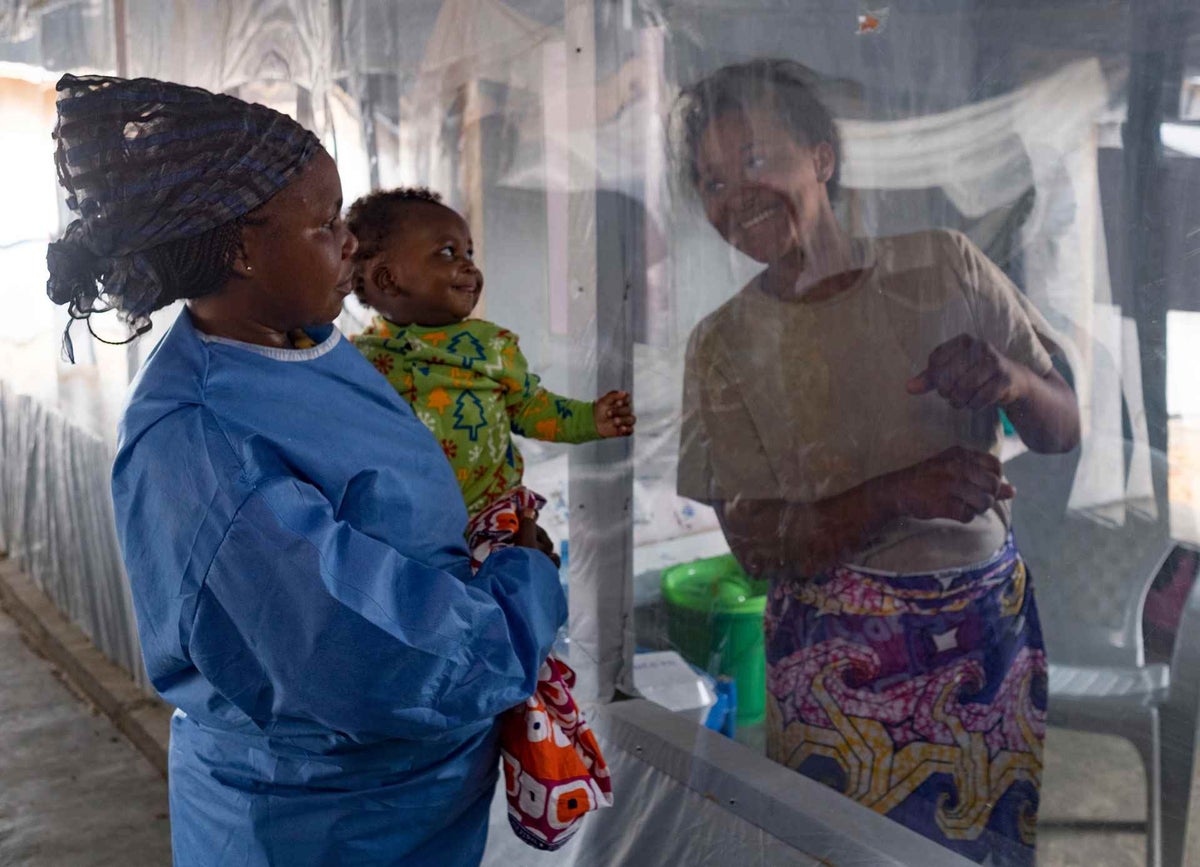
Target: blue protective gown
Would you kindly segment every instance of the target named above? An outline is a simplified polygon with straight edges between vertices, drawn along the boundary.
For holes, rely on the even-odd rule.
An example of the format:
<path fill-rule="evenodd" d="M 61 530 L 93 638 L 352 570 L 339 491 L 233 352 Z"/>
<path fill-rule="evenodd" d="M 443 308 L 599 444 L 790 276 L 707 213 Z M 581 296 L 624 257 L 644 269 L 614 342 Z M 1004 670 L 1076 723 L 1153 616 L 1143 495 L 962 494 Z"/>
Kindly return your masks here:
<path fill-rule="evenodd" d="M 254 865 L 478 865 L 499 761 L 494 716 L 533 693 L 537 671 L 567 613 L 556 570 L 543 554 L 522 549 L 501 550 L 472 578 L 462 534 L 467 520 L 459 489 L 439 447 L 408 406 L 335 329 L 324 330 L 313 350 L 266 350 L 205 338 L 183 312 L 155 350 L 137 380 L 123 420 L 113 482 L 117 529 L 132 588 L 145 663 L 155 688 L 180 711 L 173 718 L 169 764 L 175 867 Z"/>

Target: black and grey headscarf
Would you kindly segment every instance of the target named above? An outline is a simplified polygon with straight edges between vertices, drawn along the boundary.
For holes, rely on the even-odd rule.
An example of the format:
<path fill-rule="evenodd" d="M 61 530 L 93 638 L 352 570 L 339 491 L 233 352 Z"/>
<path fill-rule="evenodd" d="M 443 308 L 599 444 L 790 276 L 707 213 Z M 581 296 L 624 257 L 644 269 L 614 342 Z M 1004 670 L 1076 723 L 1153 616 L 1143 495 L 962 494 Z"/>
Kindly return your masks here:
<path fill-rule="evenodd" d="M 269 108 L 205 90 L 157 80 L 65 75 L 57 84 L 56 166 L 70 209 L 78 215 L 61 238 L 48 246 L 48 294 L 55 303 L 67 305 L 73 321 L 115 308 L 131 326 L 135 336 L 149 329 L 149 314 L 184 295 L 163 290 L 171 275 L 162 274 L 162 246 L 200 236 L 239 220 L 278 193 L 321 148 L 315 135 L 287 116 Z M 65 350 L 71 355 L 69 335 L 64 335 Z M 197 292 L 212 291 L 220 286 L 207 286 Z"/>

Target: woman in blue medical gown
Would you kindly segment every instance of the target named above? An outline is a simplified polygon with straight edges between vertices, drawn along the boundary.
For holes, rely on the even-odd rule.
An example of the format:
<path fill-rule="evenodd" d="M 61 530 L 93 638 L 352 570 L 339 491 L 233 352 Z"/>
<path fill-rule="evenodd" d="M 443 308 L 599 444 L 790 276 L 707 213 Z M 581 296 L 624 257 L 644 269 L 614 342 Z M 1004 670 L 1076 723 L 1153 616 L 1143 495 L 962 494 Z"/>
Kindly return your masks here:
<path fill-rule="evenodd" d="M 145 663 L 154 686 L 171 705 L 170 798 L 175 865 L 478 865 L 498 767 L 494 716 L 528 696 L 566 610 L 555 567 L 544 553 L 524 547 L 499 552 L 472 578 L 461 532 L 467 520 L 455 480 L 436 443 L 402 400 L 332 325 L 349 290 L 354 241 L 342 221 L 337 168 L 313 135 L 282 114 L 221 95 L 160 81 L 66 76 L 59 84 L 56 162 L 76 220 L 48 252 L 49 294 L 77 319 L 115 307 L 138 334 L 149 327 L 149 313 L 179 299 L 187 304 L 139 373 L 124 417 L 113 478 L 116 524 L 132 589 Z"/>

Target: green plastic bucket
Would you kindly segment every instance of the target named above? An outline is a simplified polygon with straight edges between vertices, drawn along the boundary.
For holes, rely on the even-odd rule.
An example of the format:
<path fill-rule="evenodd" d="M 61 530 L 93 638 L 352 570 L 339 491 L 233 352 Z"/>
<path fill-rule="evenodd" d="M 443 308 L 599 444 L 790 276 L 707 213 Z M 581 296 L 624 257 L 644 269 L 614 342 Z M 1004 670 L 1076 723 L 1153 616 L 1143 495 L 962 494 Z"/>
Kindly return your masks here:
<path fill-rule="evenodd" d="M 666 603 L 668 634 L 671 645 L 689 662 L 715 676 L 730 676 L 737 682 L 737 724 L 748 725 L 760 722 L 765 714 L 765 665 L 763 619 L 768 583 L 748 577 L 731 554 L 683 564 L 664 570 L 661 577 L 662 595 Z"/>

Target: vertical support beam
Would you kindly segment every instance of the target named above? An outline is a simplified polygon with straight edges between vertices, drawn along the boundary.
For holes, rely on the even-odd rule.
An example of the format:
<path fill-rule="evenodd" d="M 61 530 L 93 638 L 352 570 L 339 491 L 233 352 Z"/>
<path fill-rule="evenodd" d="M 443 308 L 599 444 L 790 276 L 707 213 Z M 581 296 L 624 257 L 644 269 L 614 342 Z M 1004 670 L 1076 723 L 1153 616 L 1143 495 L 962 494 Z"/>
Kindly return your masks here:
<path fill-rule="evenodd" d="M 1130 227 L 1130 273 L 1138 335 L 1150 448 L 1165 454 L 1168 446 L 1166 392 L 1166 235 L 1172 228 L 1166 224 L 1164 185 L 1165 168 L 1159 128 L 1165 118 L 1177 115 L 1182 78 L 1182 62 L 1189 0 L 1142 0 L 1130 4 L 1130 39 L 1131 49 L 1127 118 L 1123 128 L 1123 194 Z M 1166 479 L 1155 479 L 1156 488 L 1166 484 Z M 1156 491 L 1160 501 L 1165 497 L 1165 490 Z"/>
<path fill-rule="evenodd" d="M 1163 119 L 1178 117 L 1185 45 L 1194 0 L 1138 0 L 1130 4 L 1130 39 L 1131 49 L 1127 118 L 1123 128 L 1123 197 L 1130 230 L 1129 259 L 1150 447 L 1166 456 L 1169 444 L 1166 386 L 1168 288 L 1166 282 L 1167 233 L 1178 228 L 1167 224 L 1165 166 L 1160 130 Z M 1184 676 L 1179 684 L 1172 684 L 1170 700 L 1161 709 L 1147 782 L 1150 789 L 1147 843 L 1147 864 L 1181 865 L 1186 863 L 1186 832 L 1193 763 L 1197 740 L 1194 685 Z M 1152 474 L 1159 509 L 1168 507 L 1167 472 Z M 1189 646 L 1181 632 L 1171 671 L 1179 671 Z M 1151 463 L 1165 468 L 1166 460 Z"/>
<path fill-rule="evenodd" d="M 569 328 L 574 352 L 570 374 L 571 395 L 581 398 L 595 397 L 611 389 L 631 389 L 633 377 L 629 284 L 624 269 L 628 245 L 642 240 L 623 237 L 623 228 L 632 225 L 621 197 L 597 194 L 596 156 L 596 81 L 601 59 L 615 54 L 620 36 L 619 7 L 601 0 L 565 0 L 569 130 L 577 147 L 570 169 L 568 216 Z M 585 702 L 607 702 L 632 691 L 633 621 L 632 546 L 632 443 L 628 440 L 611 440 L 574 447 L 569 457 L 571 662 L 579 677 L 575 693 Z"/>
<path fill-rule="evenodd" d="M 121 77 L 128 77 L 129 73 L 128 50 L 128 37 L 127 32 L 128 24 L 126 0 L 113 0 L 115 56 L 117 75 Z"/>
<path fill-rule="evenodd" d="M 642 195 L 645 213 L 642 221 L 645 273 L 639 276 L 644 287 L 645 301 L 641 308 L 642 323 L 635 322 L 635 333 L 639 325 L 644 327 L 644 340 L 649 346 L 668 346 L 675 337 L 675 311 L 668 263 L 664 254 L 665 242 L 663 235 L 666 224 L 665 216 L 672 207 L 666 185 L 670 170 L 669 160 L 660 136 L 661 115 L 670 104 L 671 96 L 667 91 L 663 73 L 666 66 L 666 28 L 659 27 L 642 27 L 637 39 L 642 63 L 638 68 L 642 77 L 645 145 L 642 153 L 630 155 L 641 163 Z"/>
<path fill-rule="evenodd" d="M 543 45 L 542 62 L 542 87 L 543 149 L 547 227 L 547 259 L 549 322 L 550 335 L 563 338 L 569 335 L 569 313 L 570 283 L 568 267 L 568 245 L 570 168 L 571 160 L 568 127 L 569 101 L 566 76 L 567 48 L 565 41 L 551 40 Z"/>
<path fill-rule="evenodd" d="M 129 77 L 128 38 L 128 14 L 126 0 L 112 0 L 116 69 L 117 75 L 121 77 Z M 127 381 L 131 383 L 135 377 L 140 367 L 140 340 L 132 340 L 125 347 Z"/>
<path fill-rule="evenodd" d="M 378 79 L 376 75 L 367 72 L 356 75 L 360 83 L 360 91 L 359 106 L 363 137 L 368 159 L 369 182 L 371 190 L 377 190 L 381 187 L 377 134 L 375 119 L 376 104 L 375 91 L 378 85 Z"/>
<path fill-rule="evenodd" d="M 470 226 L 475 259 L 487 273 L 484 201 L 484 173 L 482 129 L 483 109 L 479 78 L 473 77 L 464 85 L 462 121 L 461 160 L 461 182 L 467 222 Z M 472 318 L 485 318 L 487 294 L 483 294 L 472 314 Z"/>

